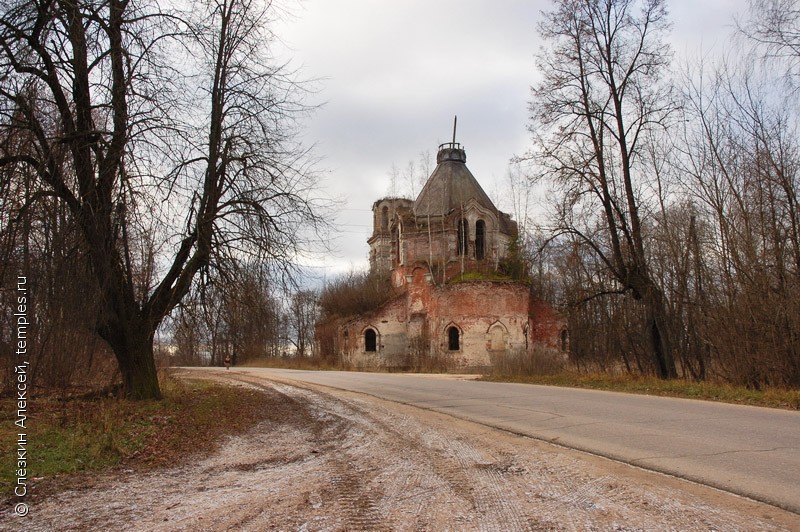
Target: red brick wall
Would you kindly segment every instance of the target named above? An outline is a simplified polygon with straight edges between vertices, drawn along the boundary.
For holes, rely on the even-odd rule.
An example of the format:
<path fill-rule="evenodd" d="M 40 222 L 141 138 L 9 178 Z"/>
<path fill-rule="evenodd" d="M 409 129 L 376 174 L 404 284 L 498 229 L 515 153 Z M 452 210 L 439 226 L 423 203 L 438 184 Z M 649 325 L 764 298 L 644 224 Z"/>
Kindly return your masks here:
<path fill-rule="evenodd" d="M 503 343 L 505 351 L 525 351 L 532 353 L 537 345 L 558 350 L 564 322 L 548 303 L 531 296 L 528 285 L 509 281 L 475 281 L 436 285 L 432 281 L 429 270 L 424 267 L 416 267 L 406 271 L 405 293 L 370 314 L 339 321 L 339 334 L 335 343 L 344 362 L 357 367 L 389 367 L 406 365 L 414 339 L 410 338 L 424 321 L 427 325 L 431 356 L 446 357 L 454 367 L 489 366 L 495 352 L 491 351 L 491 328 L 498 323 L 503 331 Z M 378 352 L 364 352 L 363 336 L 365 327 L 373 327 L 379 332 Z M 456 326 L 460 332 L 460 346 L 456 352 L 449 349 L 447 331 L 450 326 Z"/>

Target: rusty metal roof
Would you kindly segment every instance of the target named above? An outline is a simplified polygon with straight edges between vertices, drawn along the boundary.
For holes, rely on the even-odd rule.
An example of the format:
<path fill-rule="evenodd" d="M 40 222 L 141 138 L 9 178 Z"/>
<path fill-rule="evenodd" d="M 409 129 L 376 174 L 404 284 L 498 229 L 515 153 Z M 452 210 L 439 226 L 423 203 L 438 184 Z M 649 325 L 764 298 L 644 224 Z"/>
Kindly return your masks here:
<path fill-rule="evenodd" d="M 417 217 L 422 216 L 434 216 L 447 215 L 453 212 L 464 208 L 469 201 L 473 199 L 481 206 L 497 214 L 498 210 L 481 187 L 466 165 L 466 152 L 459 143 L 453 142 L 440 145 L 437 157 L 437 165 L 418 196 L 414 203 L 414 213 Z"/>

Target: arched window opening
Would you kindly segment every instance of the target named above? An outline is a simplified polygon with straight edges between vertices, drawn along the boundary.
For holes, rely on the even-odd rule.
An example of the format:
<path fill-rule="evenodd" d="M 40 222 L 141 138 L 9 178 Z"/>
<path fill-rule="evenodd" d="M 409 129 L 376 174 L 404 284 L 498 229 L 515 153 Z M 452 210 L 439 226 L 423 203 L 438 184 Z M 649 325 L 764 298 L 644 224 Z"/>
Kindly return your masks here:
<path fill-rule="evenodd" d="M 460 333 L 457 327 L 451 326 L 448 330 L 448 349 L 451 351 L 456 351 L 460 350 Z"/>
<path fill-rule="evenodd" d="M 476 231 L 475 238 L 475 254 L 477 260 L 483 260 L 485 256 L 485 222 L 482 220 L 477 220 L 475 230 Z"/>
<path fill-rule="evenodd" d="M 490 350 L 495 351 L 501 351 L 505 350 L 505 332 L 502 326 L 496 325 L 490 330 Z"/>
<path fill-rule="evenodd" d="M 387 206 L 382 207 L 381 216 L 381 228 L 382 232 L 386 232 L 388 230 L 389 222 L 389 210 Z"/>
<path fill-rule="evenodd" d="M 458 223 L 457 232 L 457 254 L 460 256 L 467 255 L 468 245 L 469 232 L 468 221 L 465 219 L 460 219 Z"/>
<path fill-rule="evenodd" d="M 365 350 L 367 352 L 377 352 L 377 335 L 375 329 L 367 329 L 364 334 Z"/>
<path fill-rule="evenodd" d="M 401 261 L 400 252 L 400 237 L 398 229 L 395 227 L 392 231 L 391 239 L 393 251 L 392 254 L 392 265 L 395 266 L 399 265 Z"/>
<path fill-rule="evenodd" d="M 566 329 L 561 331 L 560 338 L 560 343 L 561 351 L 565 353 L 568 349 L 568 333 Z"/>
<path fill-rule="evenodd" d="M 403 237 L 404 239 L 403 231 L 403 227 L 402 223 L 398 223 L 397 228 L 397 250 L 398 264 L 403 265 L 405 262 L 405 250 L 403 244 Z"/>

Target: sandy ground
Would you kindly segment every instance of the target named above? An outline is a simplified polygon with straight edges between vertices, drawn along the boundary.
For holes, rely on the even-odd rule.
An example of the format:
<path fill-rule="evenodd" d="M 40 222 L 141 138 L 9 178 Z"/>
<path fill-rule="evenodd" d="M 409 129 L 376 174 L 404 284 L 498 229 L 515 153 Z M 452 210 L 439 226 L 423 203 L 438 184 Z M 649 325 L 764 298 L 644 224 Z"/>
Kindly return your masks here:
<path fill-rule="evenodd" d="M 145 473 L 114 471 L 81 488 L 72 489 L 34 503 L 26 519 L 0 514 L 0 528 L 14 530 L 445 530 L 681 530 L 800 530 L 799 515 L 697 485 L 427 411 L 356 394 L 266 381 L 222 371 L 213 375 L 238 386 L 257 387 L 274 398 L 275 410 L 266 421 L 245 434 L 227 440 L 215 454 L 175 468 Z"/>

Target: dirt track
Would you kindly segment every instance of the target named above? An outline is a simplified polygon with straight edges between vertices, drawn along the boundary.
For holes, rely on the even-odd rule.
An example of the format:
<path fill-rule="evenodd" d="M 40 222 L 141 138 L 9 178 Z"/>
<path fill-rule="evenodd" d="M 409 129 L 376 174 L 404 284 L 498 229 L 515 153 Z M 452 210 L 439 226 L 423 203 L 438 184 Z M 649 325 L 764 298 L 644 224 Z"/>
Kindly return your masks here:
<path fill-rule="evenodd" d="M 267 420 L 249 432 L 225 442 L 220 452 L 193 463 L 165 471 L 142 474 L 124 472 L 107 476 L 89 488 L 67 491 L 34 505 L 22 528 L 30 530 L 100 529 L 175 530 L 714 530 L 800 530 L 800 516 L 708 488 L 527 439 L 442 415 L 361 395 L 294 386 L 220 371 L 213 376 L 240 386 L 256 387 L 273 396 L 275 408 Z M 0 526 L 22 524 L 4 517 Z"/>

